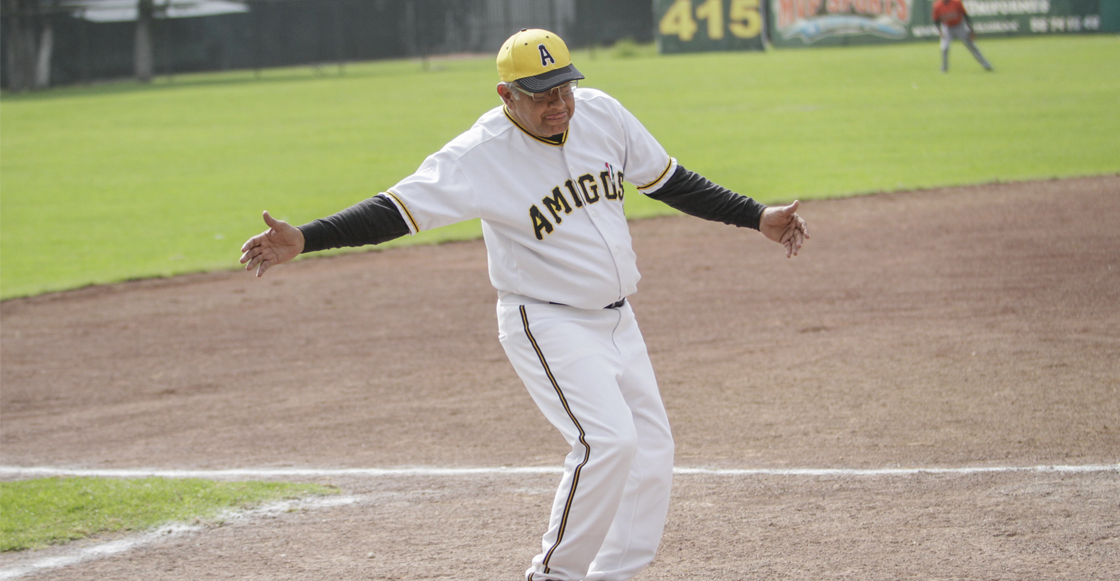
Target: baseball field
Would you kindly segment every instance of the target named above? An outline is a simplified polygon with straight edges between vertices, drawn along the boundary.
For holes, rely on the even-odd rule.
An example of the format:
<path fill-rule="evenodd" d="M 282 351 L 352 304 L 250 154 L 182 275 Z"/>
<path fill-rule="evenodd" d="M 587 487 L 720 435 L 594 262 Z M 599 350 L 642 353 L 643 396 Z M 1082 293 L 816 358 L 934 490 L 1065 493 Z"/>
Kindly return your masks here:
<path fill-rule="evenodd" d="M 1120 567 L 1120 297 L 1120 117 L 1115 113 L 1120 42 L 1103 37 L 984 41 L 997 73 L 986 74 L 958 49 L 950 75 L 940 75 L 934 45 L 614 60 L 602 52 L 580 69 L 626 103 L 685 165 L 768 202 L 799 198 L 813 238 L 793 261 L 754 233 L 669 214 L 631 224 L 643 279 L 634 302 L 676 434 L 678 467 L 668 527 L 659 557 L 639 579 L 1110 579 Z M 493 102 L 489 59 L 443 60 L 425 74 L 412 63 L 387 63 L 333 77 L 298 72 L 190 77 L 144 89 L 114 85 L 3 99 L 2 132 L 3 275 L 0 451 L 3 479 L 46 476 L 179 477 L 330 484 L 342 491 L 333 500 L 197 523 L 156 536 L 106 535 L 43 550 L 0 554 L 0 578 L 85 579 L 516 579 L 538 549 L 565 444 L 542 419 L 500 351 L 484 250 L 468 229 L 445 236 L 463 241 L 307 259 L 272 270 L 260 281 L 234 268 L 242 239 L 260 230 L 260 209 L 300 222 L 345 206 L 396 180 Z M 670 83 L 649 72 L 667 67 L 694 82 Z M 665 214 L 653 204 L 632 206 L 634 215 Z M 370 82 L 396 89 L 370 93 Z"/>

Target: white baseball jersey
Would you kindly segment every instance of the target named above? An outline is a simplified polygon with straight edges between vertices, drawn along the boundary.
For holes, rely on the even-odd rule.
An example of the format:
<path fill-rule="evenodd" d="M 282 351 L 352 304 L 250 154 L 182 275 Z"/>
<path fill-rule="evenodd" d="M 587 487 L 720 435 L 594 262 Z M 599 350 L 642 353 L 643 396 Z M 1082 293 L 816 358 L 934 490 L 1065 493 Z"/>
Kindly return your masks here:
<path fill-rule="evenodd" d="M 492 285 L 501 292 L 588 309 L 599 309 L 635 292 L 640 277 L 623 209 L 623 178 L 636 185 L 641 193 L 652 193 L 662 186 L 676 170 L 676 162 L 632 114 L 615 99 L 598 90 L 580 88 L 575 91 L 576 107 L 562 144 L 535 136 L 518 125 L 502 105 L 486 113 L 470 129 L 427 158 L 416 172 L 385 192 L 396 204 L 412 234 L 469 219 L 481 218 Z"/>

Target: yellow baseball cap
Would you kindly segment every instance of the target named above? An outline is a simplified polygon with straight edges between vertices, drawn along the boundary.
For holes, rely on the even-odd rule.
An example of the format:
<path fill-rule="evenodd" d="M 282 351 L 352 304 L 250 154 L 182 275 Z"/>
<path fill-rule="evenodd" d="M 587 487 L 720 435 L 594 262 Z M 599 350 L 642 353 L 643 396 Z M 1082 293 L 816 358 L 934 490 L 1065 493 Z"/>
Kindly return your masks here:
<path fill-rule="evenodd" d="M 497 57 L 497 67 L 501 81 L 506 82 L 516 81 L 521 87 L 530 92 L 537 93 L 547 91 L 566 82 L 586 78 L 572 65 L 569 51 L 563 40 L 557 34 L 541 29 L 522 29 L 505 41 Z"/>

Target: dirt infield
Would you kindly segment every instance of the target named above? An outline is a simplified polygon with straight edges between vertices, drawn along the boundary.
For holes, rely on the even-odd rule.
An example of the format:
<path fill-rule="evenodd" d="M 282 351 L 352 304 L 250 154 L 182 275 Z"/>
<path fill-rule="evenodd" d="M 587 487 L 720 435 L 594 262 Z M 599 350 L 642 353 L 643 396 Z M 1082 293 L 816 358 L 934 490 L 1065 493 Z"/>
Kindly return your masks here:
<path fill-rule="evenodd" d="M 643 279 L 632 301 L 646 336 L 677 441 L 678 467 L 863 469 L 1115 465 L 1120 457 L 1120 175 L 1070 180 L 988 185 L 803 203 L 812 238 L 792 261 L 759 234 L 678 216 L 631 223 Z M 304 260 L 272 270 L 263 280 L 235 271 L 113 285 L 1 302 L 0 465 L 97 468 L 274 468 L 559 466 L 565 444 L 542 419 L 500 350 L 482 243 L 469 242 Z M 1060 472 L 1035 470 L 934 474 L 679 474 L 661 555 L 638 579 L 1016 579 L 1113 579 L 1120 568 L 1120 471 Z M 361 502 L 228 524 L 108 558 L 37 574 L 42 579 L 519 579 L 538 546 L 557 476 L 553 474 L 335 477 L 329 480 Z M 0 554 L 0 568 L 52 554 Z"/>

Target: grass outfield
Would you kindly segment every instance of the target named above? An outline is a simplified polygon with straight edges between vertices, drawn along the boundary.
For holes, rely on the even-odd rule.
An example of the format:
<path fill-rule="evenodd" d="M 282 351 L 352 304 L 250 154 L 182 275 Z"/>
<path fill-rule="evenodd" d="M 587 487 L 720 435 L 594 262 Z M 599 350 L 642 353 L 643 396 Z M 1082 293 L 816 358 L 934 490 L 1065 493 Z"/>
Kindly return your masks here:
<path fill-rule="evenodd" d="M 122 280 L 236 267 L 242 240 L 262 230 L 261 210 L 298 224 L 338 210 L 389 187 L 497 102 L 493 58 L 434 61 L 426 73 L 416 61 L 376 62 L 315 70 L 308 68 L 179 76 L 147 86 L 124 83 L 5 96 L 0 103 L 0 299 Z M 589 86 L 605 89 L 626 104 L 683 164 L 727 186 L 767 202 L 971 183 L 1120 172 L 1120 121 L 1115 102 L 1120 90 L 1120 36 L 981 39 L 979 45 L 998 72 L 986 74 L 960 44 L 953 44 L 951 73 L 940 74 L 936 43 L 913 43 L 890 46 L 689 55 L 620 57 L 611 51 L 577 52 L 574 57 Z M 417 237 L 427 241 L 477 236 L 478 224 L 467 224 Z M 631 194 L 627 207 L 634 217 L 666 212 L 661 205 Z"/>
<path fill-rule="evenodd" d="M 271 501 L 337 493 L 337 489 L 314 484 L 255 482 L 216 482 L 198 479 L 147 478 L 131 480 L 100 478 L 43 478 L 0 483 L 0 551 L 14 551 L 40 548 L 103 533 L 146 530 L 169 522 L 192 522 L 198 519 L 218 519 L 223 511 L 249 508 Z"/>

